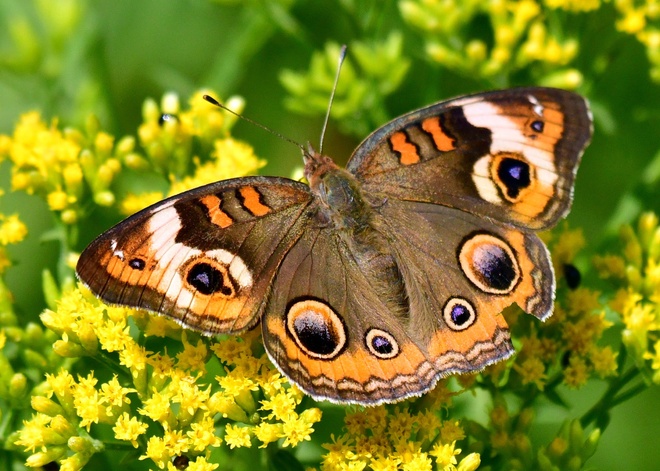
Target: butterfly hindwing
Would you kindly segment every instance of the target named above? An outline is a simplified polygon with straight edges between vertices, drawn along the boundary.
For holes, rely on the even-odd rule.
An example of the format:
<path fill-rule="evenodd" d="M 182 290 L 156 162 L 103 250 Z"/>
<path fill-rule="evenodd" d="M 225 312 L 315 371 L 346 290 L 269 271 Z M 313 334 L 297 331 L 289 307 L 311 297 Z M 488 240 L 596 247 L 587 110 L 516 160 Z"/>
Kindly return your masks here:
<path fill-rule="evenodd" d="M 432 387 L 438 379 L 449 374 L 478 370 L 513 353 L 507 326 L 500 312 L 514 302 L 542 319 L 550 315 L 554 291 L 553 273 L 546 250 L 535 234 L 516 231 L 483 221 L 468 213 L 433 204 L 390 200 L 379 207 L 379 216 L 372 223 L 377 230 L 362 242 L 356 237 L 346 238 L 330 230 L 308 230 L 288 252 L 274 281 L 272 293 L 264 314 L 263 337 L 267 351 L 283 372 L 312 396 L 342 402 L 378 403 L 420 394 Z"/>
<path fill-rule="evenodd" d="M 282 372 L 309 394 L 318 399 L 329 399 L 335 402 L 356 402 L 370 404 L 401 399 L 428 389 L 436 382 L 437 372 L 422 349 L 407 333 L 404 320 L 407 316 L 401 298 L 393 294 L 397 289 L 397 280 L 392 278 L 394 268 L 391 258 L 364 247 L 362 253 L 351 248 L 352 244 L 331 230 L 308 230 L 291 249 L 283 261 L 274 282 L 264 315 L 262 326 L 264 344 L 269 355 Z"/>

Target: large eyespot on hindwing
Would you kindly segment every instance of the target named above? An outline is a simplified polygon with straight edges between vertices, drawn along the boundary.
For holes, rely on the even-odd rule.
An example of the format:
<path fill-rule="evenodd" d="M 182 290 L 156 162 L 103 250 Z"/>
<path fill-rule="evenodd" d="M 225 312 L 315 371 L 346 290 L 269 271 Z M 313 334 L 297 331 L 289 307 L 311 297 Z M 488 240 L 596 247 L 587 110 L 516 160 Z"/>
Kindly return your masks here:
<path fill-rule="evenodd" d="M 365 342 L 367 349 L 371 354 L 380 359 L 391 359 L 396 357 L 400 351 L 399 345 L 393 335 L 381 329 L 373 328 L 368 330 L 365 336 Z"/>
<path fill-rule="evenodd" d="M 507 294 L 513 291 L 521 277 L 520 267 L 514 252 L 508 243 L 492 234 L 481 232 L 475 232 L 466 237 L 459 246 L 457 251 L 459 264 L 464 274 L 477 288 L 486 293 L 493 294 Z"/>
<path fill-rule="evenodd" d="M 461 331 L 466 329 L 475 323 L 477 317 L 475 309 L 469 301 L 460 297 L 453 297 L 448 300 L 443 309 L 443 318 L 447 326 L 452 330 L 457 331 Z"/>
<path fill-rule="evenodd" d="M 310 357 L 325 360 L 331 360 L 340 354 L 347 344 L 347 330 L 343 320 L 334 311 L 329 305 L 324 302 L 314 299 L 302 299 L 293 303 L 286 311 L 286 323 L 287 331 L 301 350 Z"/>

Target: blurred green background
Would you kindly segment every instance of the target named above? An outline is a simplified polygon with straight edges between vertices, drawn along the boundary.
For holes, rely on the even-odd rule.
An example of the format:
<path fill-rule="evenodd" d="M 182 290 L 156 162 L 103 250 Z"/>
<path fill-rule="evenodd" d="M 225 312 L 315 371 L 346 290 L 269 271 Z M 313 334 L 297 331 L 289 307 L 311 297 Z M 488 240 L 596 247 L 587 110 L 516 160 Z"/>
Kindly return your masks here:
<path fill-rule="evenodd" d="M 463 73 L 439 64 L 430 65 L 424 55 L 424 35 L 402 25 L 398 1 L 211 1 L 195 0 L 159 1 L 99 0 L 92 2 L 68 0 L 4 0 L 0 6 L 0 133 L 11 134 L 20 113 L 38 109 L 46 121 L 57 116 L 61 125 L 82 127 L 89 112 L 98 115 L 103 129 L 118 137 L 136 132 L 145 98 L 159 99 L 166 92 L 175 91 L 184 103 L 195 90 L 208 86 L 223 99 L 236 94 L 246 98 L 245 115 L 297 141 L 318 144 L 323 116 L 303 116 L 285 107 L 287 92 L 279 79 L 284 69 L 306 72 L 314 51 L 322 51 L 328 42 L 350 45 L 356 41 L 384 41 L 392 31 L 401 29 L 404 56 L 411 66 L 400 86 L 382 101 L 387 119 L 448 97 L 497 87 L 535 84 L 541 75 L 527 69 L 492 79 Z M 649 61 L 644 47 L 635 37 L 615 31 L 617 12 L 607 3 L 595 12 L 570 14 L 570 31 L 578 31 L 580 50 L 571 65 L 585 76 L 577 90 L 589 96 L 595 116 L 595 135 L 580 167 L 570 225 L 584 228 L 590 254 L 607 246 L 618 223 L 633 220 L 642 208 L 660 211 L 659 159 L 660 141 L 660 86 L 650 78 Z M 41 268 L 56 263 L 57 246 L 43 237 L 52 226 L 52 215 L 42 200 L 27 195 L 9 193 L 9 163 L 0 164 L 0 185 L 7 193 L 0 201 L 0 210 L 5 213 L 19 212 L 31 231 L 26 241 L 10 251 L 15 265 L 7 274 L 7 282 L 25 319 L 35 319 L 45 304 L 41 292 Z M 656 386 L 617 408 L 590 465 L 597 469 L 660 470 L 660 450 L 657 446 L 660 429 L 660 393 Z M 242 121 L 233 129 L 233 135 L 254 145 L 257 155 L 269 161 L 261 174 L 289 176 L 302 160 L 296 147 Z M 344 163 L 365 133 L 347 132 L 347 124 L 331 120 L 323 151 Z M 591 382 L 589 387 L 569 395 L 579 416 L 603 390 Z M 465 34 L 489 37 L 487 20 L 477 14 Z M 547 417 L 549 427 L 555 427 L 553 417 Z"/>

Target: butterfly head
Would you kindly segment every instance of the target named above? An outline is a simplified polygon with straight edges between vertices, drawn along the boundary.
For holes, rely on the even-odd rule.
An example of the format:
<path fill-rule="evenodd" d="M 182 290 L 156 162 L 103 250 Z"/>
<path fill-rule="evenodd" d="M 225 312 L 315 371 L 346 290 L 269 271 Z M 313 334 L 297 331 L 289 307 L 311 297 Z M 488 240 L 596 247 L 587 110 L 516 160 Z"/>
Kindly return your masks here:
<path fill-rule="evenodd" d="M 314 193 L 318 193 L 320 182 L 328 172 L 339 170 L 339 168 L 331 158 L 318 152 L 308 142 L 307 150 L 303 150 L 304 174 L 305 178 L 308 180 L 310 187 Z"/>
<path fill-rule="evenodd" d="M 303 157 L 305 165 L 305 175 L 312 191 L 318 200 L 324 222 L 332 222 L 336 228 L 354 228 L 363 226 L 367 223 L 370 212 L 369 205 L 360 190 L 360 186 L 355 177 L 345 170 L 338 167 L 331 158 L 313 150 L 310 146 L 308 151 L 304 153 Z"/>

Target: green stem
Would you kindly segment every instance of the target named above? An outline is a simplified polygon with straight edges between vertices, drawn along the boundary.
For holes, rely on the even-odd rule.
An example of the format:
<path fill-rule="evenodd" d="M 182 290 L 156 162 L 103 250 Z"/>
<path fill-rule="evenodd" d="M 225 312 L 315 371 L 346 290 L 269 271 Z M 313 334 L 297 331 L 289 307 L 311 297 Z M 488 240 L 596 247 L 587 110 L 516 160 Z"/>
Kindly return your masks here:
<path fill-rule="evenodd" d="M 614 407 L 619 404 L 624 402 L 642 392 L 647 389 L 647 385 L 643 382 L 632 387 L 615 398 L 611 402 L 611 406 Z"/>
<path fill-rule="evenodd" d="M 131 451 L 135 451 L 135 449 L 130 442 L 126 442 L 104 441 L 103 444 L 105 450 L 112 450 Z"/>
<path fill-rule="evenodd" d="M 617 394 L 631 381 L 639 374 L 639 370 L 633 367 L 619 377 L 610 381 L 608 388 L 598 402 L 588 411 L 584 414 L 580 420 L 581 425 L 585 427 L 595 421 L 599 415 L 608 411 L 616 405 L 630 398 L 644 390 L 638 386 L 633 388 L 617 397 Z"/>

